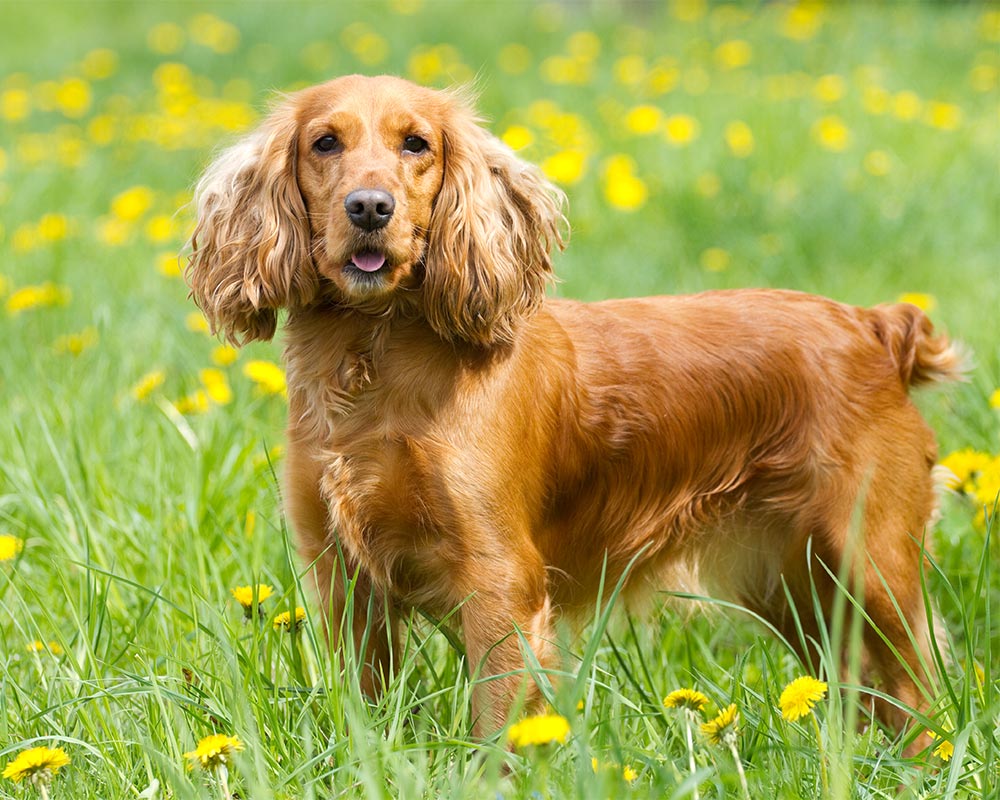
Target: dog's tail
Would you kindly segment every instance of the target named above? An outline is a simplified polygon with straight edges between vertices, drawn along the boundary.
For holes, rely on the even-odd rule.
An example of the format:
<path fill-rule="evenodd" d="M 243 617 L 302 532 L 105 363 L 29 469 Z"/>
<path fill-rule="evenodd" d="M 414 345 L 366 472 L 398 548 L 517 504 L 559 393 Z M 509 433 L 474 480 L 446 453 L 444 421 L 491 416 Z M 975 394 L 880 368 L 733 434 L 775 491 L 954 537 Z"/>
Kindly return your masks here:
<path fill-rule="evenodd" d="M 944 334 L 935 334 L 932 323 L 921 309 L 908 303 L 880 305 L 867 310 L 869 326 L 886 349 L 897 369 L 904 386 L 918 386 L 924 384 L 962 380 L 967 369 L 966 358 L 961 348 L 954 343 Z"/>

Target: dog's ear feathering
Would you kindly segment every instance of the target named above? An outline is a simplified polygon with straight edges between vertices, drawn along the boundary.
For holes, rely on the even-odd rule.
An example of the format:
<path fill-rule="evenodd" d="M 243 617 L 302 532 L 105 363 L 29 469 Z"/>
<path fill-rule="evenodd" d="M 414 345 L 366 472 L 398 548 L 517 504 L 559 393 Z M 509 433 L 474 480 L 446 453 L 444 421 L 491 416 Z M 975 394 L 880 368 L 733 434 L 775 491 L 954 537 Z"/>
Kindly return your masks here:
<path fill-rule="evenodd" d="M 544 178 L 538 168 L 519 160 L 507 146 L 482 128 L 467 101 L 454 94 L 445 118 L 443 131 L 444 169 L 442 185 L 434 204 L 429 231 L 423 297 L 425 318 L 442 338 L 485 346 L 513 342 L 515 324 L 540 304 L 552 274 L 550 255 L 552 246 L 564 247 L 564 194 Z"/>
<path fill-rule="evenodd" d="M 191 293 L 213 329 L 235 345 L 274 337 L 278 308 L 308 304 L 317 292 L 318 280 L 310 252 L 311 236 L 304 204 L 296 180 L 296 122 L 291 104 L 278 108 L 257 130 L 218 156 L 196 186 L 197 225 L 191 240 L 192 251 L 185 274 Z"/>

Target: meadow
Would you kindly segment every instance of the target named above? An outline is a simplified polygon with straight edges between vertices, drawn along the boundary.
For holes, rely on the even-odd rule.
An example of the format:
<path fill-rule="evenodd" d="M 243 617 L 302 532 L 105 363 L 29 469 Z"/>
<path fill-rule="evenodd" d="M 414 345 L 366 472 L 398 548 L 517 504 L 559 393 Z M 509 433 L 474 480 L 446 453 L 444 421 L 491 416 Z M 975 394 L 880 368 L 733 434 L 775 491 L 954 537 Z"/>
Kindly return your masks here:
<path fill-rule="evenodd" d="M 593 798 L 1000 798 L 1000 576 L 995 517 L 1000 465 L 1000 11 L 974 3 L 510 3 L 398 0 L 376 3 L 2 3 L 0 10 L 0 678 L 0 798 Z M 599 610 L 581 636 L 561 636 L 562 674 L 543 677 L 551 716 L 515 733 L 540 743 L 477 742 L 470 736 L 470 677 L 450 620 L 411 619 L 393 682 L 378 702 L 362 697 L 350 657 L 331 650 L 280 507 L 285 402 L 279 340 L 235 350 L 212 338 L 182 279 L 192 185 L 214 152 L 260 120 L 274 94 L 350 72 L 396 73 L 435 87 L 474 82 L 488 126 L 567 191 L 572 240 L 556 260 L 559 295 L 587 299 L 753 286 L 796 288 L 863 305 L 908 299 L 969 349 L 973 366 L 966 384 L 923 392 L 918 401 L 939 436 L 942 459 L 954 474 L 939 525 L 926 536 L 933 558 L 923 582 L 929 608 L 944 630 L 932 707 L 902 736 L 863 724 L 864 694 L 829 668 L 857 638 L 836 619 L 820 675 L 808 675 L 788 649 L 745 613 L 677 599 L 647 620 Z M 784 686 L 802 676 L 827 682 L 800 719 L 778 704 Z M 922 755 L 904 758 L 905 746 L 931 730 Z"/>

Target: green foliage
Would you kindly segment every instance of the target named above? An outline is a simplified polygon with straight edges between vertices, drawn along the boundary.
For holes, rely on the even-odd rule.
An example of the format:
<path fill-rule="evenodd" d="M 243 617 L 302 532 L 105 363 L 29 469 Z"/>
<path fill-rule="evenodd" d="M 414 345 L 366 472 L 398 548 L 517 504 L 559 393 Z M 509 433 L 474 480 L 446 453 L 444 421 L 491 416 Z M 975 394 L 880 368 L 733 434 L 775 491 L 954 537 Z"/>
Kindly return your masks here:
<path fill-rule="evenodd" d="M 52 797 L 127 798 L 159 781 L 161 798 L 218 797 L 214 776 L 187 768 L 184 756 L 208 733 L 236 734 L 246 746 L 230 762 L 229 783 L 242 798 L 694 797 L 737 797 L 742 792 L 731 752 L 696 737 L 690 756 L 684 720 L 661 705 L 671 689 L 695 687 L 711 699 L 710 715 L 735 702 L 740 712 L 738 747 L 752 797 L 816 798 L 826 758 L 832 797 L 923 797 L 994 798 L 1000 790 L 996 721 L 1000 712 L 997 539 L 981 509 L 999 460 L 1000 350 L 1000 248 L 996 160 L 1000 145 L 1000 14 L 978 4 L 722 5 L 439 3 L 399 0 L 386 4 L 257 3 L 244 5 L 7 3 L 0 32 L 0 342 L 0 532 L 13 557 L 0 563 L 0 764 L 36 743 L 62 747 L 73 760 L 52 779 Z M 984 466 L 961 477 L 965 496 L 947 497 L 924 593 L 945 628 L 938 703 L 922 724 L 949 738 L 954 756 L 902 758 L 904 739 L 856 726 L 865 695 L 825 674 L 831 693 L 815 708 L 822 748 L 809 720 L 786 724 L 776 707 L 781 688 L 802 671 L 788 651 L 745 614 L 696 611 L 684 598 L 650 620 L 598 613 L 581 637 L 561 632 L 561 674 L 540 676 L 554 711 L 570 721 L 570 740 L 509 755 L 503 743 L 472 740 L 466 664 L 449 639 L 451 621 L 412 620 L 392 684 L 378 702 L 361 695 L 351 655 L 330 648 L 280 511 L 278 480 L 285 408 L 273 371 L 280 345 L 256 344 L 234 358 L 204 333 L 175 265 L 190 225 L 189 190 L 213 152 L 258 120 L 270 94 L 352 71 L 401 73 L 436 86 L 474 80 L 490 127 L 565 185 L 573 243 L 557 260 L 560 294 L 586 299 L 756 285 L 802 289 L 865 305 L 909 295 L 976 355 L 970 383 L 920 400 L 947 453 L 971 446 Z M 229 590 L 258 582 L 276 589 L 249 623 Z M 296 634 L 273 629 L 274 614 L 305 606 L 307 622 Z M 842 618 L 833 626 L 848 643 L 855 636 Z M 829 665 L 840 661 L 837 643 L 826 645 Z"/>

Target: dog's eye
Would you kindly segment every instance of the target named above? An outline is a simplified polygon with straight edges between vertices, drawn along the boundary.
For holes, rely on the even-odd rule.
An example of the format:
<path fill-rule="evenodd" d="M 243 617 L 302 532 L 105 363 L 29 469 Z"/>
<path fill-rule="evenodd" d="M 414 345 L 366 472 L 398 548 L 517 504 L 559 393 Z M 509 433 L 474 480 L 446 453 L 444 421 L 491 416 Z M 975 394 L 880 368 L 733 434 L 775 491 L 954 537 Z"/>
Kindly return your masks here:
<path fill-rule="evenodd" d="M 429 149 L 428 142 L 419 136 L 411 135 L 405 138 L 403 145 L 404 151 L 412 153 L 422 153 Z"/>
<path fill-rule="evenodd" d="M 325 135 L 317 139 L 313 144 L 314 151 L 325 154 L 338 152 L 343 148 L 336 136 L 330 135 Z"/>

